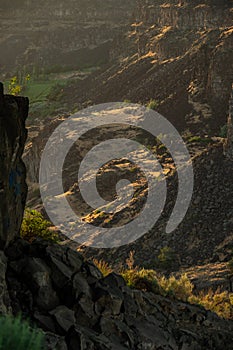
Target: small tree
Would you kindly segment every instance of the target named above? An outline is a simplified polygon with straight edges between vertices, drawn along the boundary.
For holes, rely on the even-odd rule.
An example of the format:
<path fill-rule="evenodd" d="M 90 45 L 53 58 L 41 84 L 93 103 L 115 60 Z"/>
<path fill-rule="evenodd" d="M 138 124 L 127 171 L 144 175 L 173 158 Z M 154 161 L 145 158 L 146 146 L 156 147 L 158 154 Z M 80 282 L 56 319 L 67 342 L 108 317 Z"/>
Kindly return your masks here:
<path fill-rule="evenodd" d="M 156 110 L 158 108 L 159 104 L 160 103 L 156 100 L 151 99 L 149 103 L 147 105 L 148 110 L 149 109 Z"/>
<path fill-rule="evenodd" d="M 17 95 L 15 96 L 19 95 L 22 90 L 22 86 L 18 83 L 18 80 L 16 76 L 12 77 L 10 83 L 8 87 L 8 93 L 12 95 Z"/>
<path fill-rule="evenodd" d="M 23 78 L 21 79 L 19 78 L 18 80 L 17 76 L 12 77 L 8 86 L 8 93 L 15 96 L 18 96 L 26 86 L 27 84 L 30 80 L 31 79 L 30 74 L 28 74 Z M 19 80 L 22 82 L 20 84 Z"/>
<path fill-rule="evenodd" d="M 50 230 L 49 227 L 51 225 L 49 221 L 45 220 L 42 215 L 42 214 L 35 210 L 31 210 L 27 209 L 25 212 L 24 218 L 22 224 L 20 233 L 22 238 L 30 242 L 30 243 L 38 237 L 42 238 L 49 241 L 55 242 L 55 243 L 59 241 L 59 237 L 57 233 Z"/>

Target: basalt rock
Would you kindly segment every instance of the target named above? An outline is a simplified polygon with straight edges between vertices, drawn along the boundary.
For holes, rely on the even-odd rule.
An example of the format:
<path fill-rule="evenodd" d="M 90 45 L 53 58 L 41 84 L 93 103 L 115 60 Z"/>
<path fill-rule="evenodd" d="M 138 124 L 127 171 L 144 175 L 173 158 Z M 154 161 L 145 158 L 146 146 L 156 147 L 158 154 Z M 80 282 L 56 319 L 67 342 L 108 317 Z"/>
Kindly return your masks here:
<path fill-rule="evenodd" d="M 25 180 L 26 174 L 26 170 L 24 164 L 21 159 L 27 135 L 27 132 L 25 128 L 25 122 L 28 112 L 28 100 L 27 98 L 3 95 L 3 87 L 0 83 L 0 170 L 0 247 L 2 248 L 7 245 L 18 235 L 21 224 L 27 193 L 27 188 Z"/>
<path fill-rule="evenodd" d="M 46 338 L 46 349 L 82 350 L 97 349 L 154 349 L 169 349 L 176 350 L 191 347 L 191 349 L 231 349 L 233 338 L 233 323 L 219 318 L 210 312 L 199 307 L 163 297 L 156 293 L 134 290 L 128 287 L 120 276 L 113 274 L 103 277 L 101 273 L 97 274 L 91 263 L 83 260 L 82 256 L 78 253 L 65 246 L 52 245 L 39 240 L 35 241 L 30 245 L 17 240 L 5 251 L 8 259 L 7 282 L 14 314 L 20 310 L 31 318 L 33 322 L 45 332 Z M 63 265 L 62 269 L 58 266 L 61 281 L 67 281 L 59 286 L 50 267 L 55 255 Z M 44 303 L 48 302 L 45 307 L 41 303 L 41 299 L 37 296 L 43 289 L 48 291 L 44 296 Z M 70 261 L 63 256 L 73 256 L 72 260 L 78 263 L 70 265 Z M 17 256 L 13 255 L 14 250 L 20 252 Z M 58 297 L 52 299 L 53 295 Z"/>
<path fill-rule="evenodd" d="M 6 278 L 7 260 L 5 255 L 1 250 L 0 252 L 0 314 L 4 314 L 7 313 L 11 311 L 10 300 L 7 288 L 6 282 Z"/>
<path fill-rule="evenodd" d="M 3 91 L 3 85 L 0 83 L 0 249 L 6 247 L 14 238 L 18 236 L 23 214 L 27 192 L 27 187 L 25 182 L 26 170 L 24 164 L 21 159 L 26 139 L 27 133 L 25 127 L 25 120 L 27 116 L 28 108 L 28 100 L 22 97 L 4 96 Z M 11 311 L 11 304 L 9 298 L 6 281 L 7 260 L 4 252 L 0 250 L 0 313 L 6 313 Z"/>

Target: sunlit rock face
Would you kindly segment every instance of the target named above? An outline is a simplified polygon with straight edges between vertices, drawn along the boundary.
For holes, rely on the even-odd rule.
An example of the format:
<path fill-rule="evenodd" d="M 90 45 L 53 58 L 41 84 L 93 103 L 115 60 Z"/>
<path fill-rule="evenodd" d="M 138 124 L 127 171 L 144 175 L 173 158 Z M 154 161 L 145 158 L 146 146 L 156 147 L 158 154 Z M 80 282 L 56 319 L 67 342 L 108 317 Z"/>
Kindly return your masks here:
<path fill-rule="evenodd" d="M 28 98 L 16 97 L 3 94 L 3 87 L 0 83 L 0 247 L 2 248 L 7 245 L 11 241 L 18 236 L 23 214 L 27 192 L 27 187 L 25 182 L 26 174 L 25 166 L 21 159 L 27 134 L 25 127 L 25 121 L 28 111 Z"/>
<path fill-rule="evenodd" d="M 35 73 L 45 67 L 52 72 L 56 68 L 80 68 L 93 65 L 100 65 L 109 60 L 109 48 L 114 37 L 125 31 L 125 27 L 129 24 L 135 2 L 134 0 L 130 0 L 126 1 L 122 0 L 116 2 L 112 0 L 106 1 L 104 3 L 100 0 L 69 0 L 47 1 L 49 0 L 37 1 L 14 1 L 10 2 L 3 0 L 0 4 L 0 23 L 1 33 L 0 50 L 1 54 L 0 63 L 0 73 L 12 70 L 16 65 L 20 69 L 25 66 L 31 66 L 31 70 Z"/>
<path fill-rule="evenodd" d="M 156 1 L 151 0 L 147 1 L 141 1 L 137 11 L 136 19 L 130 36 L 134 41 L 134 50 L 137 51 L 139 57 L 153 54 L 153 59 L 152 64 L 159 64 L 163 65 L 167 64 L 165 71 L 162 75 L 167 88 L 175 70 L 181 84 L 185 75 L 190 74 L 191 83 L 186 88 L 181 95 L 184 96 L 187 90 L 189 93 L 189 101 L 192 105 L 195 98 L 203 103 L 207 102 L 210 107 L 211 112 L 223 120 L 221 122 L 223 125 L 227 112 L 224 108 L 228 103 L 232 80 L 232 55 L 233 35 L 232 22 L 233 14 L 231 1 L 221 0 L 210 1 L 208 0 L 176 0 L 166 1 L 162 0 Z M 170 74 L 168 64 L 171 61 L 171 65 L 175 65 L 179 61 L 183 61 L 180 65 L 183 69 L 173 67 Z M 165 74 L 170 75 L 168 79 L 164 78 Z M 188 60 L 192 62 L 185 66 Z M 164 89 L 159 84 L 161 92 Z M 170 92 L 171 95 L 174 91 L 174 87 Z M 163 95 L 158 99 L 164 99 Z M 163 111 L 167 111 L 166 107 Z"/>
<path fill-rule="evenodd" d="M 163 0 L 156 1 L 150 0 L 148 1 L 141 1 L 136 13 L 135 30 L 134 35 L 138 40 L 138 44 L 139 54 L 143 54 L 147 53 L 151 50 L 156 52 L 159 60 L 167 59 L 181 55 L 192 45 L 194 40 L 199 38 L 201 33 L 210 30 L 218 29 L 220 27 L 230 27 L 232 24 L 232 12 L 230 11 L 231 5 L 229 1 L 221 0 L 216 1 L 200 0 L 192 1 L 186 0 L 172 0 L 168 2 Z"/>
<path fill-rule="evenodd" d="M 161 0 L 142 0 L 137 2 L 137 6 L 134 12 L 130 30 L 125 35 L 117 40 L 111 50 L 111 56 L 116 59 L 120 59 L 120 63 L 112 65 L 110 69 L 101 70 L 95 75 L 85 80 L 64 89 L 63 101 L 73 104 L 83 104 L 88 100 L 95 104 L 104 102 L 129 100 L 133 102 L 147 103 L 152 99 L 158 101 L 158 111 L 165 116 L 180 130 L 187 129 L 194 133 L 211 134 L 219 135 L 219 130 L 226 122 L 228 111 L 228 104 L 231 91 L 233 62 L 232 57 L 233 38 L 232 15 L 232 1 L 215 1 L 201 0 L 197 1 Z"/>

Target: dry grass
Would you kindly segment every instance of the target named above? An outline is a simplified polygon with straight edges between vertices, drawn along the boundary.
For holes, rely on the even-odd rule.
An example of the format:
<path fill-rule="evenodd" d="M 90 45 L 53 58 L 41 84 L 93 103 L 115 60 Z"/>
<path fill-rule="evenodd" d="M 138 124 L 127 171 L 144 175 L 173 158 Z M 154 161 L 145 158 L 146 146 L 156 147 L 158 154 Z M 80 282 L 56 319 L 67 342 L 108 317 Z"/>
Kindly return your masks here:
<path fill-rule="evenodd" d="M 181 275 L 181 277 L 177 278 L 173 276 L 167 278 L 158 274 L 155 270 L 140 268 L 134 266 L 134 252 L 130 252 L 129 257 L 126 261 L 127 268 L 122 268 L 118 270 L 114 270 L 109 264 L 103 261 L 93 260 L 104 276 L 108 275 L 113 271 L 120 274 L 125 280 L 127 285 L 132 288 L 139 289 L 143 291 L 151 292 L 193 304 L 202 306 L 206 309 L 216 313 L 219 317 L 233 320 L 233 293 L 226 291 L 222 292 L 219 290 L 215 291 L 211 290 L 207 292 L 203 291 L 197 294 L 193 293 L 194 286 L 189 279 L 186 274 Z"/>
<path fill-rule="evenodd" d="M 110 265 L 106 262 L 102 260 L 98 261 L 97 259 L 93 259 L 94 264 L 96 265 L 103 275 L 105 277 L 109 274 L 113 272 L 113 270 Z"/>

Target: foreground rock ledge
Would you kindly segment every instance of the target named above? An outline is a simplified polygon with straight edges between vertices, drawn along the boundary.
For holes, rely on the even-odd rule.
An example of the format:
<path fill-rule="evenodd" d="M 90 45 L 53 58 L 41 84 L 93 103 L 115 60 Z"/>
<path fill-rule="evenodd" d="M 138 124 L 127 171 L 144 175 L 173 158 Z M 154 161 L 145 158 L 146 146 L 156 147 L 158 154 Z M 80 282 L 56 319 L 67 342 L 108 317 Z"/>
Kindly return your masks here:
<path fill-rule="evenodd" d="M 72 350 L 83 349 L 95 349 L 99 350 L 112 349 L 175 349 L 232 349 L 233 333 L 233 322 L 220 319 L 214 314 L 200 307 L 169 299 L 152 293 L 133 290 L 126 286 L 122 277 L 113 273 L 104 278 L 100 272 L 91 262 L 85 261 L 79 253 L 65 246 L 53 245 L 39 240 L 29 244 L 19 238 L 5 252 L 8 258 L 7 271 L 7 283 L 14 314 L 21 311 L 47 333 L 47 349 L 68 349 Z"/>

